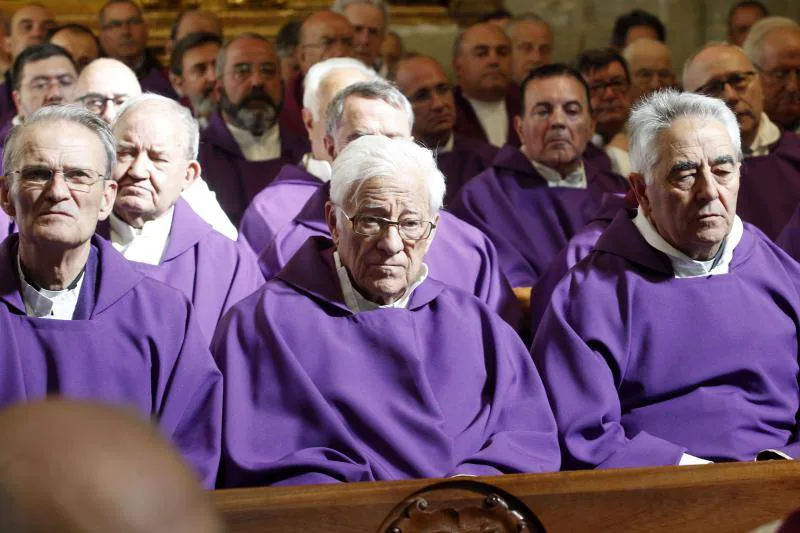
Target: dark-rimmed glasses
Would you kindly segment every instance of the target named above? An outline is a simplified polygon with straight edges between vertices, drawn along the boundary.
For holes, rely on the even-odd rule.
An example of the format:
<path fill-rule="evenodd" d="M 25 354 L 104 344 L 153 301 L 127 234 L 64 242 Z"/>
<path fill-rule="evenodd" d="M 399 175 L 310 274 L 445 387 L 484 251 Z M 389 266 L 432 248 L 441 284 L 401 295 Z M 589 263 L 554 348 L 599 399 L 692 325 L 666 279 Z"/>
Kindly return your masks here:
<path fill-rule="evenodd" d="M 115 95 L 111 97 L 107 97 L 99 94 L 88 94 L 78 98 L 78 100 L 85 108 L 93 113 L 98 114 L 104 112 L 109 102 L 113 102 L 116 107 L 121 106 L 130 99 L 130 95 Z"/>
<path fill-rule="evenodd" d="M 737 93 L 741 93 L 748 88 L 756 73 L 753 71 L 746 71 L 744 72 L 734 73 L 724 78 L 713 80 L 698 88 L 695 92 L 701 94 L 713 97 L 718 97 L 724 93 L 725 85 L 730 85 Z"/>
<path fill-rule="evenodd" d="M 25 167 L 19 170 L 14 170 L 6 173 L 7 176 L 18 175 L 20 183 L 29 187 L 42 188 L 50 184 L 56 175 L 60 174 L 69 189 L 78 192 L 89 192 L 92 186 L 104 178 L 99 172 L 89 169 L 78 168 L 54 169 L 47 167 L 32 166 L 30 167 Z"/>
<path fill-rule="evenodd" d="M 405 241 L 419 241 L 429 238 L 436 226 L 433 222 L 415 218 L 406 218 L 395 221 L 378 216 L 357 214 L 351 217 L 341 210 L 344 215 L 351 224 L 353 230 L 356 234 L 368 237 L 374 237 L 383 233 L 389 226 L 396 226 L 401 239 Z"/>

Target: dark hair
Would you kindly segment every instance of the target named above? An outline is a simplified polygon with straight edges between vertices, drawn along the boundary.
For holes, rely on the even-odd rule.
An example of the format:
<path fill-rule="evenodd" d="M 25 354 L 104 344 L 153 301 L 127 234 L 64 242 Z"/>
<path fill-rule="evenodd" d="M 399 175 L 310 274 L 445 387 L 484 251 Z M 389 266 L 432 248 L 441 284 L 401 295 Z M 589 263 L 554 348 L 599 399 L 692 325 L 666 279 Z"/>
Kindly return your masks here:
<path fill-rule="evenodd" d="M 298 20 L 292 20 L 283 25 L 278 32 L 275 38 L 275 44 L 276 52 L 279 57 L 286 57 L 294 53 L 296 48 L 299 44 L 300 38 L 300 29 L 302 25 L 302 21 Z"/>
<path fill-rule="evenodd" d="M 60 46 L 50 43 L 41 44 L 30 46 L 17 56 L 13 64 L 11 78 L 12 88 L 16 90 L 20 89 L 24 67 L 29 63 L 35 62 L 54 57 L 62 56 L 67 58 L 77 73 L 78 69 L 77 65 L 69 52 Z"/>
<path fill-rule="evenodd" d="M 89 27 L 82 24 L 74 23 L 70 23 L 68 24 L 60 25 L 50 29 L 46 35 L 45 42 L 49 43 L 56 34 L 62 31 L 69 31 L 75 33 L 83 33 L 92 37 L 97 47 L 98 52 L 101 56 L 103 51 L 98 38 Z"/>
<path fill-rule="evenodd" d="M 143 15 L 142 9 L 132 0 L 108 0 L 101 8 L 98 13 L 98 17 L 101 27 L 104 23 L 104 18 L 105 10 L 109 7 L 113 5 L 122 4 L 127 4 L 131 5 L 136 8 L 136 9 L 140 15 Z"/>
<path fill-rule="evenodd" d="M 611 45 L 617 48 L 621 49 L 625 46 L 627 34 L 631 28 L 638 26 L 646 26 L 655 30 L 659 41 L 666 42 L 666 30 L 662 22 L 654 15 L 646 11 L 637 9 L 632 11 L 617 18 L 613 27 Z"/>
<path fill-rule="evenodd" d="M 216 34 L 208 32 L 195 32 L 188 35 L 176 43 L 172 51 L 170 58 L 170 72 L 178 76 L 183 74 L 182 64 L 185 53 L 194 48 L 210 43 L 215 43 L 222 47 L 222 39 Z"/>
<path fill-rule="evenodd" d="M 489 22 L 493 20 L 505 18 L 511 18 L 512 14 L 508 10 L 501 8 L 495 10 L 485 14 L 477 21 L 481 23 Z"/>
<path fill-rule="evenodd" d="M 172 41 L 175 41 L 179 27 L 182 22 L 184 17 L 188 14 L 194 12 L 203 11 L 199 6 L 192 6 L 181 10 L 176 17 L 173 22 L 170 29 L 169 39 Z M 219 36 L 221 40 L 223 36 L 222 28 L 222 24 L 218 19 L 220 30 Z"/>
<path fill-rule="evenodd" d="M 590 90 L 588 84 L 580 72 L 566 64 L 562 63 L 554 63 L 540 66 L 530 71 L 523 80 L 520 86 L 520 103 L 519 114 L 521 117 L 525 115 L 526 105 L 525 98 L 527 87 L 532 81 L 539 79 L 546 79 L 558 77 L 568 77 L 577 80 L 584 89 L 586 97 L 589 112 L 592 113 Z"/>
<path fill-rule="evenodd" d="M 611 48 L 601 49 L 586 50 L 577 55 L 575 62 L 575 67 L 582 75 L 586 75 L 595 70 L 603 68 L 615 62 L 619 62 L 624 71 L 627 82 L 630 83 L 631 79 L 628 65 L 624 58 L 618 52 Z"/>
<path fill-rule="evenodd" d="M 733 5 L 729 10 L 727 20 L 729 28 L 734 14 L 738 9 L 743 8 L 751 7 L 759 9 L 762 13 L 765 18 L 770 15 L 768 8 L 761 2 L 757 0 L 743 0 Z"/>

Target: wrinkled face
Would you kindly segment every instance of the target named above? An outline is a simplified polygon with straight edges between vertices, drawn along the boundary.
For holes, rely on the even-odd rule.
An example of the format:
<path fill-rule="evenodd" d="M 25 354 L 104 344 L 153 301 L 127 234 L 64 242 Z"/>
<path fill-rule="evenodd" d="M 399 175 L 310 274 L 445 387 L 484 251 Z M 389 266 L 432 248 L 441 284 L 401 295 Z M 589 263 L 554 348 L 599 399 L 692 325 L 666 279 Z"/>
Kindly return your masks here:
<path fill-rule="evenodd" d="M 694 259 L 707 260 L 715 255 L 721 243 L 730 230 L 734 221 L 739 184 L 740 165 L 732 142 L 724 126 L 716 121 L 691 117 L 678 120 L 658 137 L 658 157 L 651 182 L 646 185 L 642 175 L 633 174 L 631 178 L 640 206 L 663 238 L 676 248 Z"/>
<path fill-rule="evenodd" d="M 21 238 L 25 242 L 61 248 L 74 248 L 88 241 L 94 233 L 98 221 L 107 218 L 113 205 L 116 185 L 113 181 L 100 179 L 92 184 L 87 192 L 73 190 L 68 187 L 62 174 L 58 173 L 48 182 L 36 182 L 23 180 L 19 175 L 12 175 L 10 181 L 4 181 L 0 189 L 0 198 L 4 210 L 16 221 Z M 88 169 L 87 174 L 102 178 L 106 167 L 106 156 L 101 142 L 96 135 L 83 126 L 70 122 L 36 124 L 23 133 L 23 137 L 19 139 L 20 155 L 8 172 L 25 170 L 29 172 L 35 168 L 58 170 Z"/>
<path fill-rule="evenodd" d="M 513 49 L 512 57 L 513 61 L 512 69 L 514 82 L 521 83 L 528 72 L 540 66 L 550 63 L 553 44 L 553 38 L 551 30 L 545 23 L 536 21 L 521 21 L 513 25 L 510 33 Z"/>
<path fill-rule="evenodd" d="M 511 57 L 512 53 L 510 41 L 503 31 L 495 26 L 488 24 L 478 24 L 467 30 L 463 36 L 460 55 L 454 59 L 454 67 L 457 78 L 466 95 L 483 101 L 496 101 L 503 98 L 511 80 Z"/>
<path fill-rule="evenodd" d="M 136 219 L 152 220 L 161 216 L 175 203 L 182 192 L 195 177 L 188 167 L 197 163 L 187 159 L 184 135 L 177 120 L 161 107 L 154 105 L 144 105 L 124 116 L 122 122 L 115 125 L 114 132 L 117 139 L 117 159 L 113 176 L 118 185 L 118 192 L 114 210 L 122 219 L 129 222 Z"/>
<path fill-rule="evenodd" d="M 121 106 L 128 100 L 141 94 L 141 89 L 138 81 L 133 73 L 128 69 L 102 58 L 101 60 L 84 70 L 79 79 L 76 92 L 77 100 L 88 110 L 102 117 L 106 123 L 111 124 L 115 118 Z"/>
<path fill-rule="evenodd" d="M 631 101 L 635 101 L 656 91 L 674 86 L 676 81 L 674 74 L 671 56 L 667 48 L 653 46 L 655 47 L 639 50 L 630 59 L 629 64 L 632 80 Z"/>
<path fill-rule="evenodd" d="M 381 100 L 369 99 L 356 96 L 351 96 L 346 99 L 341 124 L 333 139 L 326 137 L 326 145 L 333 158 L 351 142 L 365 135 L 381 135 L 392 138 L 410 138 L 411 134 L 406 113 Z"/>
<path fill-rule="evenodd" d="M 83 32 L 77 31 L 64 30 L 58 32 L 51 38 L 50 42 L 57 45 L 61 46 L 67 50 L 73 58 L 78 66 L 78 72 L 82 71 L 85 66 L 99 57 L 100 51 L 93 37 Z"/>
<path fill-rule="evenodd" d="M 630 95 L 630 85 L 625 75 L 624 67 L 618 61 L 614 61 L 608 65 L 583 74 L 590 87 L 591 102 L 598 133 L 605 135 L 613 135 L 623 128 L 628 115 L 631 104 Z"/>
<path fill-rule="evenodd" d="M 626 46 L 638 39 L 645 38 L 654 40 L 658 40 L 658 33 L 653 27 L 641 25 L 643 26 L 634 26 L 629 29 L 627 33 L 624 45 Z"/>
<path fill-rule="evenodd" d="M 762 10 L 756 6 L 743 6 L 736 9 L 731 15 L 729 22 L 729 42 L 738 46 L 741 46 L 745 40 L 750 29 L 756 22 L 765 16 Z"/>
<path fill-rule="evenodd" d="M 430 213 L 428 191 L 422 178 L 405 176 L 400 178 L 389 178 L 373 177 L 362 182 L 344 207 L 330 209 L 328 220 L 332 237 L 344 266 L 348 269 L 355 286 L 367 299 L 383 305 L 393 302 L 402 297 L 410 285 L 414 283 L 420 275 L 424 256 L 431 242 L 431 238 L 416 241 L 402 240 L 396 226 L 389 226 L 380 234 L 368 237 L 354 232 L 353 226 L 343 214 L 342 210 L 351 218 L 365 216 L 379 217 L 395 221 L 412 220 L 438 222 Z"/>
<path fill-rule="evenodd" d="M 771 119 L 785 128 L 795 129 L 800 123 L 800 30 L 780 29 L 772 32 L 765 39 L 762 48 L 762 63 L 760 67 L 760 77 L 763 89 L 765 108 Z"/>
<path fill-rule="evenodd" d="M 344 14 L 353 26 L 354 30 L 354 56 L 370 67 L 375 67 L 386 32 L 386 24 L 382 12 L 375 5 L 363 3 L 365 4 L 351 4 L 345 7 Z"/>
<path fill-rule="evenodd" d="M 146 25 L 141 13 L 135 5 L 127 3 L 109 5 L 102 14 L 99 37 L 101 45 L 109 57 L 129 62 L 141 58 L 145 51 L 148 33 Z"/>
<path fill-rule="evenodd" d="M 245 37 L 232 42 L 227 49 L 221 84 L 221 93 L 220 106 L 228 121 L 236 126 L 249 131 L 254 135 L 259 136 L 276 124 L 283 102 L 283 89 L 277 56 L 269 43 L 258 39 Z"/>
<path fill-rule="evenodd" d="M 206 43 L 187 50 L 182 60 L 182 75 L 176 78 L 176 87 L 181 95 L 185 95 L 190 101 L 195 114 L 199 116 L 209 116 L 214 110 L 216 104 L 214 94 L 217 83 L 215 69 L 216 59 L 220 46 L 215 43 Z"/>
<path fill-rule="evenodd" d="M 36 5 L 31 5 L 20 8 L 12 17 L 9 43 L 10 53 L 14 59 L 28 47 L 37 44 L 42 44 L 49 30 L 56 26 L 56 23 L 52 13 L 46 8 Z"/>
<path fill-rule="evenodd" d="M 43 60 L 31 62 L 24 65 L 19 90 L 14 90 L 12 94 L 20 117 L 25 118 L 45 105 L 55 105 L 74 102 L 77 79 L 77 73 L 69 60 L 62 56 L 55 56 Z"/>
<path fill-rule="evenodd" d="M 326 59 L 338 57 L 353 57 L 354 33 L 353 27 L 345 17 L 337 13 L 327 12 L 322 12 L 314 15 L 303 23 L 300 34 L 300 43 L 298 47 L 298 63 L 304 75 L 313 65 Z"/>
<path fill-rule="evenodd" d="M 396 82 L 398 86 L 411 103 L 415 117 L 413 131 L 414 137 L 427 143 L 431 139 L 449 136 L 455 122 L 455 106 L 451 85 L 441 65 L 431 59 L 423 57 L 417 57 L 402 61 L 397 65 Z"/>
<path fill-rule="evenodd" d="M 516 117 L 517 131 L 528 157 L 549 167 L 567 173 L 580 163 L 581 156 L 591 135 L 591 118 L 584 88 L 580 82 L 570 77 L 561 76 L 534 80 L 528 83 L 525 93 L 525 113 L 523 117 Z"/>
<path fill-rule="evenodd" d="M 204 11 L 190 11 L 184 14 L 176 30 L 175 43 L 192 33 L 205 32 L 221 36 L 222 34 L 222 27 L 220 21 L 211 13 Z"/>
<path fill-rule="evenodd" d="M 752 64 L 746 55 L 739 50 L 725 45 L 706 49 L 699 53 L 688 69 L 685 82 L 687 90 L 722 99 L 735 114 L 740 127 L 743 138 L 755 137 L 763 109 L 763 98 L 761 86 Z"/>

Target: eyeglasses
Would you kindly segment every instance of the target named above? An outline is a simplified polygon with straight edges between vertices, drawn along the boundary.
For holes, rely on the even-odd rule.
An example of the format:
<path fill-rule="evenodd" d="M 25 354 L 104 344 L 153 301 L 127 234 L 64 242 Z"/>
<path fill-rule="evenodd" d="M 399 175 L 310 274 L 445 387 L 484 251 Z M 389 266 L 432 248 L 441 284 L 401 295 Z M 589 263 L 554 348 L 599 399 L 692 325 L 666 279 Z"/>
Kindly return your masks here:
<path fill-rule="evenodd" d="M 53 83 L 57 83 L 60 88 L 67 89 L 75 85 L 77 80 L 73 75 L 67 74 L 53 77 L 45 76 L 38 76 L 31 81 L 27 86 L 31 91 L 38 92 L 44 92 L 48 90 Z"/>
<path fill-rule="evenodd" d="M 589 85 L 590 92 L 596 95 L 605 93 L 606 89 L 612 89 L 613 92 L 618 93 L 624 92 L 629 88 L 629 84 L 627 80 L 623 78 L 615 78 L 606 82 L 596 82 Z"/>
<path fill-rule="evenodd" d="M 417 241 L 429 238 L 436 225 L 432 222 L 414 218 L 406 218 L 396 221 L 376 216 L 355 214 L 353 217 L 348 216 L 342 209 L 344 215 L 351 223 L 353 231 L 357 234 L 368 237 L 373 237 L 381 234 L 390 226 L 396 226 L 401 239 L 405 241 Z"/>
<path fill-rule="evenodd" d="M 130 95 L 116 95 L 109 97 L 97 94 L 88 94 L 78 98 L 78 99 L 85 108 L 93 113 L 98 114 L 104 112 L 109 102 L 111 102 L 118 107 L 123 105 L 130 99 Z"/>
<path fill-rule="evenodd" d="M 144 23 L 143 18 L 137 16 L 135 17 L 131 17 L 125 20 L 114 20 L 110 21 L 102 26 L 100 30 L 107 31 L 113 31 L 121 29 L 126 26 L 128 27 L 137 26 Z"/>
<path fill-rule="evenodd" d="M 354 37 L 349 37 L 333 38 L 325 37 L 320 39 L 318 43 L 301 44 L 302 47 L 312 47 L 321 48 L 325 51 L 329 51 L 339 42 L 342 46 L 342 47 L 348 50 L 352 49 L 354 45 Z"/>
<path fill-rule="evenodd" d="M 793 73 L 796 79 L 800 84 L 800 67 L 798 68 L 781 68 L 770 71 L 761 71 L 762 74 L 776 82 L 783 83 L 787 82 Z"/>
<path fill-rule="evenodd" d="M 713 97 L 718 97 L 724 93 L 726 85 L 730 85 L 736 92 L 742 92 L 748 88 L 755 75 L 754 70 L 732 74 L 724 78 L 713 80 L 698 88 L 695 92 L 701 94 Z"/>
<path fill-rule="evenodd" d="M 256 68 L 264 78 L 271 78 L 277 76 L 277 66 L 273 63 L 263 63 L 256 65 L 252 63 L 239 63 L 234 65 L 230 71 L 229 71 L 237 81 L 243 81 L 251 77 L 256 69 Z"/>
<path fill-rule="evenodd" d="M 19 175 L 20 182 L 24 185 L 33 188 L 43 188 L 51 182 L 57 174 L 61 174 L 63 179 L 70 190 L 81 192 L 89 192 L 92 186 L 103 179 L 103 176 L 98 172 L 91 169 L 73 168 L 63 169 L 53 169 L 46 167 L 36 167 L 32 166 L 8 172 L 7 176 Z"/>

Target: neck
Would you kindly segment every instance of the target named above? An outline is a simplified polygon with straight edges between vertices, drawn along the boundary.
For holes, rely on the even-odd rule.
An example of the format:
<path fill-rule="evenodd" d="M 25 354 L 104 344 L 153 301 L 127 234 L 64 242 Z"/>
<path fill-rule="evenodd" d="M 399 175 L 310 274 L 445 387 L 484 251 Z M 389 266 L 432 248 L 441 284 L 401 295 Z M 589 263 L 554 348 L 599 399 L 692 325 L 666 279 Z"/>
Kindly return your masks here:
<path fill-rule="evenodd" d="M 749 151 L 754 141 L 757 136 L 761 121 L 760 121 L 753 127 L 751 131 L 745 133 L 740 127 L 741 137 L 741 142 L 743 150 Z"/>
<path fill-rule="evenodd" d="M 707 261 L 715 257 L 719 251 L 724 240 L 719 242 L 714 243 L 707 246 L 699 246 L 692 249 L 685 249 L 681 247 L 675 242 L 667 236 L 667 232 L 661 230 L 655 220 L 651 216 L 646 215 L 647 219 L 659 235 L 669 244 L 675 249 L 680 251 L 692 260 L 699 261 Z"/>
<path fill-rule="evenodd" d="M 90 240 L 77 247 L 64 250 L 48 246 L 39 246 L 19 240 L 19 256 L 27 277 L 34 284 L 44 289 L 54 291 L 64 290 L 74 281 L 84 268 L 88 259 L 91 244 Z"/>
<path fill-rule="evenodd" d="M 433 132 L 426 135 L 415 135 L 415 138 L 419 140 L 426 147 L 432 150 L 439 148 L 443 148 L 448 142 L 452 134 L 452 130 L 446 130 L 441 132 Z"/>
<path fill-rule="evenodd" d="M 148 213 L 129 213 L 115 210 L 114 214 L 120 219 L 130 226 L 137 229 L 141 229 L 145 223 L 159 218 L 165 213 L 161 213 L 157 215 L 153 215 Z"/>

